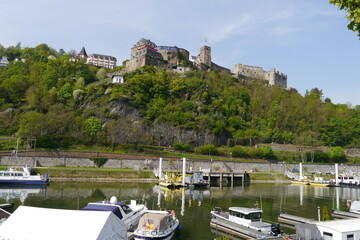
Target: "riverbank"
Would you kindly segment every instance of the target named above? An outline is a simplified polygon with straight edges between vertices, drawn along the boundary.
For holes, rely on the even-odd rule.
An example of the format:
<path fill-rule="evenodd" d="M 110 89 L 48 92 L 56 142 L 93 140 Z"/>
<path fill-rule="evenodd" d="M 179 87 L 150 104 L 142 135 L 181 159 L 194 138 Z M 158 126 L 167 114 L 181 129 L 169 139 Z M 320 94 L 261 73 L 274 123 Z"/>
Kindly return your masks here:
<path fill-rule="evenodd" d="M 142 170 L 138 171 L 131 169 L 113 169 L 91 168 L 34 168 L 35 173 L 43 175 L 47 173 L 49 175 L 50 181 L 57 182 L 126 182 L 149 183 L 158 182 L 158 179 L 152 171 L 148 170 Z M 287 177 L 282 174 L 276 173 L 270 173 L 262 172 L 260 173 L 249 173 L 250 178 L 251 182 L 256 183 L 290 183 L 290 181 Z"/>

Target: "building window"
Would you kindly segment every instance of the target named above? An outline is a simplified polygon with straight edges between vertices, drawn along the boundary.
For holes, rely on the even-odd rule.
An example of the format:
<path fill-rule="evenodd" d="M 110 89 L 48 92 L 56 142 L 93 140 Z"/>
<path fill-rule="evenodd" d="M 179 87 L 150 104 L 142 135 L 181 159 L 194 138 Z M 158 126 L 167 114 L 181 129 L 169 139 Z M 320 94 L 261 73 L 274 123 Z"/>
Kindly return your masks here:
<path fill-rule="evenodd" d="M 324 232 L 323 233 L 323 240 L 333 240 L 333 234 L 332 233 Z"/>
<path fill-rule="evenodd" d="M 347 236 L 347 240 L 354 240 L 354 234 L 350 234 L 348 235 Z"/>

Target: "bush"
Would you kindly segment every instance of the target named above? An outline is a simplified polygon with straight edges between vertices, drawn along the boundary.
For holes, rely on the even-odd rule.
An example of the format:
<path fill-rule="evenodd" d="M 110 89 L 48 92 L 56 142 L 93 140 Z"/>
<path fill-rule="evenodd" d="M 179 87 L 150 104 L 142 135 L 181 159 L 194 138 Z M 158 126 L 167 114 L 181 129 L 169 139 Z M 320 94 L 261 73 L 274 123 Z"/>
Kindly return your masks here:
<path fill-rule="evenodd" d="M 202 154 L 207 155 L 213 155 L 218 156 L 216 155 L 221 155 L 221 153 L 213 144 L 210 144 L 202 146 L 195 148 L 194 152 Z"/>
<path fill-rule="evenodd" d="M 231 149 L 232 152 L 232 156 L 235 157 L 248 158 L 249 156 L 249 155 L 246 149 L 240 146 L 236 146 Z"/>
<path fill-rule="evenodd" d="M 106 163 L 108 159 L 107 158 L 95 157 L 94 158 L 90 158 L 90 160 L 92 160 L 95 164 L 97 167 L 101 167 L 102 166 Z"/>
<path fill-rule="evenodd" d="M 183 144 L 179 143 L 174 143 L 174 145 L 173 146 L 175 150 L 188 152 L 192 152 L 192 150 L 191 145 L 187 143 Z"/>
<path fill-rule="evenodd" d="M 337 162 L 335 163 L 342 162 L 346 162 L 347 160 L 345 153 L 343 149 L 344 148 L 338 147 L 331 147 L 329 153 L 331 162 Z"/>

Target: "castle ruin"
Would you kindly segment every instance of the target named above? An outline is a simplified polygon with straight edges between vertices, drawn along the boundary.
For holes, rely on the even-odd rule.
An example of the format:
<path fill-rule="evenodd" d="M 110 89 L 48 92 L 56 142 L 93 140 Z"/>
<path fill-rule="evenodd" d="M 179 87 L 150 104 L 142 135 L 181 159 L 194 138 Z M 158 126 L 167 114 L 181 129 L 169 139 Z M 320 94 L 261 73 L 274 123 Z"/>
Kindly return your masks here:
<path fill-rule="evenodd" d="M 202 46 L 198 55 L 196 56 L 191 56 L 187 50 L 176 46 L 158 46 L 153 42 L 148 39 L 141 38 L 131 49 L 130 59 L 126 61 L 125 69 L 128 71 L 132 71 L 147 65 L 167 68 L 179 72 L 185 72 L 190 70 L 193 68 L 201 70 L 214 69 L 218 71 L 226 71 L 241 79 L 260 79 L 267 80 L 270 85 L 277 86 L 284 88 L 287 88 L 287 75 L 279 72 L 274 68 L 268 71 L 266 71 L 261 67 L 239 64 L 235 64 L 233 71 L 212 62 L 211 51 L 211 47 L 206 45 Z"/>
<path fill-rule="evenodd" d="M 274 86 L 278 86 L 283 88 L 287 88 L 287 75 L 282 73 L 281 73 L 274 68 L 273 68 L 269 71 L 265 71 L 262 67 L 246 65 L 242 64 L 236 64 L 232 72 L 235 76 L 241 79 L 263 79 L 267 80 L 270 85 Z"/>

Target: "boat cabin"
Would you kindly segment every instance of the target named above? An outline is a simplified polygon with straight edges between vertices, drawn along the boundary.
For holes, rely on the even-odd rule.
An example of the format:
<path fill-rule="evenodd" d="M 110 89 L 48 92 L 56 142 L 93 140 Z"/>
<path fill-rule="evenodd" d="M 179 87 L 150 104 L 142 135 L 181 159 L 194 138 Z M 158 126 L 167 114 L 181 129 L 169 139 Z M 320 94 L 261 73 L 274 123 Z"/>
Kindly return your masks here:
<path fill-rule="evenodd" d="M 353 184 L 359 184 L 359 180 L 354 178 L 353 176 L 347 176 L 342 175 L 338 176 L 338 179 L 340 183 Z"/>
<path fill-rule="evenodd" d="M 231 207 L 229 209 L 229 218 L 230 220 L 246 222 L 257 222 L 262 221 L 262 211 L 261 209 L 253 208 L 232 207 Z"/>

